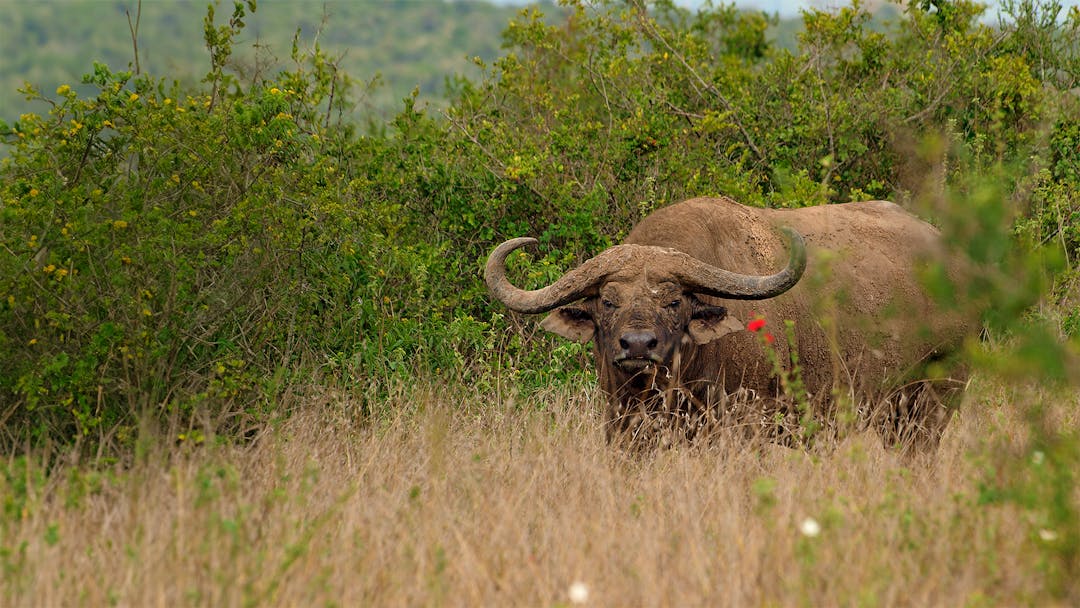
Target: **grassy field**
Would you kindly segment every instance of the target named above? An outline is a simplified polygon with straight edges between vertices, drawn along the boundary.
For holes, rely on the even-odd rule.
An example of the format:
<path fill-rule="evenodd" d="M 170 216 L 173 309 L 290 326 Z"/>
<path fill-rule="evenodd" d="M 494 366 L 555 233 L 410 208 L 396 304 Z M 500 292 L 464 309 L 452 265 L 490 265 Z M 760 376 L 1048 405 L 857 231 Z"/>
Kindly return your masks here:
<path fill-rule="evenodd" d="M 351 401 L 335 396 L 304 399 L 301 413 L 246 447 L 180 446 L 151 452 L 129 467 L 103 472 L 57 463 L 50 473 L 9 460 L 1 559 L 0 603 L 7 606 L 358 605 L 567 605 L 578 602 L 601 606 L 779 605 L 938 606 L 991 606 L 1047 603 L 1054 534 L 1017 507 L 979 505 L 980 484 L 1022 447 L 1020 402 L 1031 394 L 977 380 L 960 415 L 949 428 L 935 463 L 902 463 L 871 435 L 859 435 L 815 455 L 771 447 L 752 449 L 730 444 L 669 449 L 648 457 L 632 457 L 605 446 L 593 391 L 550 395 L 525 403 L 505 402 L 461 388 L 409 388 L 392 396 L 393 411 L 376 424 L 358 424 Z M 1061 403 L 1061 423 L 1076 426 L 1077 403 Z"/>
<path fill-rule="evenodd" d="M 320 11 L 313 3 L 272 2 L 255 17 L 241 3 L 187 16 L 144 2 L 138 75 L 124 68 L 136 47 L 124 9 L 129 2 L 42 5 L 10 19 L 17 77 L 38 83 L 32 110 L 0 120 L 0 570 L 0 608 L 27 606 L 966 606 L 1080 606 L 1080 270 L 1080 23 L 1051 2 L 1010 2 L 1012 18 L 991 26 L 976 2 L 908 2 L 902 17 L 883 24 L 862 5 L 806 13 L 795 50 L 769 49 L 770 20 L 723 4 L 683 13 L 669 3 L 582 0 L 539 11 L 427 2 L 343 3 L 314 42 Z M 605 443 L 595 382 L 580 381 L 590 347 L 540 336 L 535 322 L 493 303 L 479 276 L 495 242 L 532 234 L 540 246 L 510 259 L 510 277 L 531 290 L 617 242 L 649 212 L 685 198 L 721 193 L 756 207 L 791 208 L 888 197 L 932 221 L 972 273 L 967 284 L 950 285 L 943 268 L 919 264 L 916 276 L 941 307 L 912 312 L 900 298 L 880 309 L 934 322 L 970 306 L 985 324 L 984 339 L 966 347 L 976 378 L 936 457 L 907 461 L 882 449 L 876 436 L 860 434 L 806 453 L 719 437 L 712 443 L 631 455 Z M 823 330 L 859 331 L 857 290 L 812 288 L 827 306 L 810 306 Z M 349 87 L 348 73 L 366 83 L 379 68 L 385 75 L 392 119 L 370 89 Z M 83 27 L 112 23 L 106 46 L 82 44 L 100 36 Z M 1033 386 L 1038 379 L 1072 385 L 1072 394 Z M 155 41 L 197 54 L 187 62 Z M 364 70 L 348 65 L 369 50 Z M 74 58 L 82 69 L 57 72 Z"/>

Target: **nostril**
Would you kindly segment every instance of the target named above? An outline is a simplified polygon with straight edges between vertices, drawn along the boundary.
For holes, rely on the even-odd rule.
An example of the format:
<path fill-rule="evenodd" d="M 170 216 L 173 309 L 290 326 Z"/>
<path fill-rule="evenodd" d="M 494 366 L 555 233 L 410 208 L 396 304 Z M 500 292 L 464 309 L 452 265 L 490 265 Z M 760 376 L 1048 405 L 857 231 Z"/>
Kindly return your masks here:
<path fill-rule="evenodd" d="M 628 332 L 619 338 L 619 345 L 628 356 L 635 357 L 643 357 L 649 355 L 651 351 L 657 347 L 658 343 L 658 338 L 652 331 L 637 331 L 635 332 Z"/>

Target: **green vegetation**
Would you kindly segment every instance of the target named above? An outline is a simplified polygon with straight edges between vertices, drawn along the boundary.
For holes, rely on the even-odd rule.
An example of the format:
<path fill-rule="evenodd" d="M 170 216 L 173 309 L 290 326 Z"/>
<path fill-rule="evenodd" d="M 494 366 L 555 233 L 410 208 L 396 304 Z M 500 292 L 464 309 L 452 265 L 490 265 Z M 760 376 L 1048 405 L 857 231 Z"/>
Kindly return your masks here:
<path fill-rule="evenodd" d="M 522 9 L 505 31 L 505 52 L 491 63 L 478 58 L 479 77 L 455 76 L 446 112 L 426 109 L 413 93 L 389 125 L 356 125 L 353 83 L 334 56 L 295 41 L 283 70 L 235 71 L 254 5 L 237 4 L 232 14 L 207 14 L 204 32 L 210 67 L 198 85 L 95 64 L 81 84 L 28 94 L 50 109 L 45 115 L 28 113 L 4 128 L 3 196 L 0 374 L 6 442 L 83 441 L 110 451 L 133 442 L 140 413 L 219 433 L 274 417 L 276 400 L 310 374 L 364 393 L 373 409 L 387 385 L 425 373 L 529 391 L 556 382 L 577 383 L 585 354 L 580 347 L 545 341 L 489 303 L 477 275 L 492 243 L 511 235 L 536 234 L 546 256 L 517 270 L 524 282 L 548 282 L 578 258 L 613 243 L 645 212 L 689 196 L 725 193 L 749 204 L 788 206 L 886 196 L 925 210 L 987 271 L 966 296 L 996 301 L 988 321 L 1004 333 L 1036 302 L 1048 277 L 1065 305 L 1040 311 L 1065 334 L 1076 331 L 1073 264 L 1078 252 L 1077 154 L 1075 16 L 1055 21 L 1053 6 L 1017 3 L 1012 27 L 999 31 L 979 24 L 976 4 L 957 2 L 929 8 L 914 4 L 884 33 L 860 7 L 806 14 L 798 53 L 769 46 L 767 17 L 723 6 L 691 14 L 672 5 L 570 4 L 564 20 L 552 22 L 537 8 Z M 1013 243 L 1038 244 L 1051 265 L 1033 266 Z M 1067 375 L 1062 363 L 1033 366 Z M 1062 350 L 1042 357 L 1062 361 Z"/>

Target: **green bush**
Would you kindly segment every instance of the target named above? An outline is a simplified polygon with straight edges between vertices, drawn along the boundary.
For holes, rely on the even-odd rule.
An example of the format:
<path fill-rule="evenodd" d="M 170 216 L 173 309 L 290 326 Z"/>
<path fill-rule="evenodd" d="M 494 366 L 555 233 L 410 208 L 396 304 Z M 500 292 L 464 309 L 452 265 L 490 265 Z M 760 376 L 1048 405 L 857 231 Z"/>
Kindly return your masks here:
<path fill-rule="evenodd" d="M 534 8 L 523 9 L 505 31 L 503 55 L 492 63 L 477 59 L 480 78 L 454 77 L 446 111 L 429 110 L 414 91 L 389 125 L 352 123 L 353 83 L 317 45 L 306 53 L 294 43 L 289 66 L 269 76 L 263 66 L 241 77 L 228 62 L 251 6 L 238 3 L 222 25 L 212 6 L 203 27 L 211 67 L 198 87 L 96 65 L 86 81 L 97 93 L 80 95 L 67 85 L 48 95 L 25 89 L 50 110 L 0 127 L 8 151 L 0 166 L 0 436 L 6 445 L 54 441 L 106 447 L 131 443 L 139 415 L 231 434 L 268 418 L 282 392 L 329 381 L 365 397 L 365 408 L 376 409 L 385 390 L 423 374 L 528 392 L 589 378 L 587 350 L 542 336 L 533 323 L 491 304 L 478 275 L 495 242 L 528 234 L 542 241 L 536 252 L 511 256 L 511 270 L 520 284 L 538 286 L 623 237 L 633 223 L 654 209 L 690 196 L 725 194 L 752 205 L 799 206 L 877 197 L 928 203 L 928 213 L 951 234 L 969 236 L 976 261 L 991 265 L 1007 259 L 1016 243 L 1040 244 L 1062 255 L 1065 265 L 998 300 L 996 329 L 1005 332 L 1041 295 L 1041 282 L 1058 284 L 1061 332 L 1076 335 L 1075 262 L 1080 242 L 1077 224 L 1076 32 L 1080 19 L 1051 2 L 1006 2 L 1013 19 L 997 28 L 982 23 L 980 6 L 968 1 L 910 2 L 888 22 L 857 4 L 832 12 L 808 10 L 796 49 L 778 48 L 769 41 L 773 18 L 721 5 L 690 11 L 670 3 L 568 1 L 556 21 Z M 944 211 L 950 199 L 970 208 L 954 217 Z M 992 301 L 998 280 L 980 295 Z M 1019 254 L 1008 268 L 1026 269 Z"/>
<path fill-rule="evenodd" d="M 691 12 L 669 3 L 568 2 L 567 22 L 552 25 L 536 9 L 524 9 L 507 30 L 505 55 L 485 68 L 480 82 L 459 81 L 443 128 L 437 118 L 412 117 L 400 134 L 409 139 L 417 121 L 431 121 L 425 132 L 447 129 L 440 145 L 429 144 L 422 184 L 406 193 L 422 231 L 415 238 L 433 235 L 467 258 L 481 258 L 495 240 L 527 233 L 540 238 L 544 261 L 566 267 L 618 240 L 638 219 L 655 208 L 690 196 L 726 194 L 749 205 L 798 206 L 872 198 L 915 199 L 952 180 L 958 170 L 995 173 L 1002 163 L 1017 167 L 1014 181 L 1046 158 L 1047 123 L 1066 115 L 1078 74 L 1070 45 L 1076 25 L 1042 15 L 1055 9 L 1025 1 L 1008 6 L 1019 18 L 999 31 L 979 21 L 984 8 L 973 2 L 911 2 L 896 22 L 881 22 L 858 4 L 833 12 L 807 11 L 797 51 L 771 47 L 767 41 L 768 17 L 723 6 Z M 943 138 L 959 144 L 926 151 L 924 142 Z M 1054 52 L 1040 51 L 1030 41 L 1049 37 Z M 1051 190 L 1069 180 L 1053 177 L 1042 185 L 1048 198 Z M 1030 215 L 1047 225 L 1053 219 L 1041 211 Z M 957 164 L 950 156 L 959 148 L 968 160 Z"/>
<path fill-rule="evenodd" d="M 5 133 L 10 145 L 0 182 L 0 239 L 6 255 L 0 256 L 0 328 L 0 390 L 6 440 L 130 441 L 136 416 L 142 411 L 208 418 L 212 427 L 243 428 L 245 410 L 277 369 L 291 370 L 298 357 L 339 341 L 355 276 L 349 268 L 362 258 L 364 218 L 337 155 L 352 135 L 348 126 L 332 122 L 328 90 L 345 84 L 318 53 L 306 58 L 294 52 L 296 70 L 242 85 L 223 69 L 233 36 L 243 27 L 244 6 L 239 3 L 228 25 L 214 27 L 212 9 L 207 22 L 207 42 L 214 56 L 206 93 L 188 91 L 145 75 L 113 71 L 99 63 L 85 80 L 98 88 L 97 96 L 80 97 L 66 84 L 51 98 L 27 91 L 51 105 L 47 116 L 26 114 Z"/>

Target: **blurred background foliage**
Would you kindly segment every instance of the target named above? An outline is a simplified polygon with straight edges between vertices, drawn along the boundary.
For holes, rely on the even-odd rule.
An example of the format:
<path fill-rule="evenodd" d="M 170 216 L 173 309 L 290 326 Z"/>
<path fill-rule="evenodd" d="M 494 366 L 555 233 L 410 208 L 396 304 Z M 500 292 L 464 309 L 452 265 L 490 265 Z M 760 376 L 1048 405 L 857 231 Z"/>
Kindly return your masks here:
<path fill-rule="evenodd" d="M 984 272 L 962 297 L 991 302 L 988 362 L 1005 374 L 1074 382 L 1068 340 L 1080 337 L 1076 263 L 1080 241 L 1080 115 L 1077 111 L 1079 13 L 1052 2 L 1002 2 L 1002 19 L 992 24 L 978 2 L 914 0 L 873 13 L 857 3 L 834 11 L 807 11 L 793 28 L 769 15 L 721 4 L 688 11 L 670 2 L 573 1 L 517 9 L 462 3 L 328 3 L 327 20 L 308 3 L 242 2 L 230 5 L 142 4 L 108 3 L 79 5 L 80 20 L 113 26 L 57 37 L 59 4 L 23 3 L 10 13 L 21 20 L 3 90 L 21 88 L 20 111 L 3 113 L 0 194 L 0 445 L 75 445 L 77 452 L 120 456 L 136 443 L 146 421 L 228 439 L 241 437 L 289 412 L 289 394 L 333 388 L 355 394 L 369 415 L 389 388 L 424 376 L 516 394 L 579 384 L 591 378 L 586 348 L 542 336 L 531 319 L 511 315 L 488 300 L 479 274 L 491 246 L 511 236 L 534 235 L 542 241 L 535 256 L 515 255 L 510 268 L 519 284 L 540 286 L 620 238 L 647 212 L 687 197 L 724 194 L 751 205 L 800 206 L 888 197 L 934 221 Z M 51 66 L 74 55 L 48 51 L 61 43 L 103 50 L 73 54 L 86 62 L 81 81 L 55 83 Z"/>
<path fill-rule="evenodd" d="M 342 70 L 366 85 L 350 92 L 358 106 L 356 118 L 374 117 L 382 121 L 393 116 L 402 97 L 418 86 L 427 102 L 445 104 L 445 77 L 458 73 L 477 75 L 467 57 L 496 58 L 500 47 L 500 34 L 519 9 L 472 0 L 448 2 L 315 1 L 261 0 L 257 12 L 246 14 L 244 30 L 237 37 L 231 68 L 249 78 L 261 71 L 274 71 L 287 59 L 293 36 L 298 33 L 305 47 L 318 43 Z M 144 71 L 193 87 L 203 78 L 206 59 L 202 22 L 208 2 L 200 0 L 146 0 L 140 10 L 137 0 L 75 0 L 26 2 L 0 1 L 4 16 L 0 28 L 0 117 L 9 120 L 32 108 L 17 91 L 27 80 L 46 92 L 67 83 L 83 95 L 93 90 L 77 82 L 93 59 L 119 69 L 133 62 L 132 28 L 137 22 L 140 67 Z M 557 15 L 558 9 L 548 4 L 544 9 Z"/>

